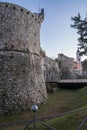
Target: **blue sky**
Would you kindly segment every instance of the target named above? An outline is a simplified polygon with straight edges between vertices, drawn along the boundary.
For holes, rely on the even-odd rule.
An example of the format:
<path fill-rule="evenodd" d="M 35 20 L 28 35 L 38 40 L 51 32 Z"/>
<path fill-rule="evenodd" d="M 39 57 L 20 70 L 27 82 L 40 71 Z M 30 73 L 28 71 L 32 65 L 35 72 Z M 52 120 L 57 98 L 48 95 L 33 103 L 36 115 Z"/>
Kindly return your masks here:
<path fill-rule="evenodd" d="M 87 10 L 87 0 L 0 0 L 0 2 L 5 2 L 14 3 L 26 8 L 31 11 L 37 13 L 39 12 L 39 8 L 44 8 L 45 12 L 45 17 L 41 27 L 40 40 L 42 49 L 46 51 L 47 56 L 55 58 L 56 56 L 57 58 L 57 54 L 62 53 L 70 57 L 76 57 L 76 53 L 78 41 L 77 42 L 78 35 L 76 32 L 76 30 L 70 27 L 70 24 L 72 24 L 71 17 L 73 17 L 77 15 L 78 13 L 79 12 L 83 18 L 86 16 Z"/>

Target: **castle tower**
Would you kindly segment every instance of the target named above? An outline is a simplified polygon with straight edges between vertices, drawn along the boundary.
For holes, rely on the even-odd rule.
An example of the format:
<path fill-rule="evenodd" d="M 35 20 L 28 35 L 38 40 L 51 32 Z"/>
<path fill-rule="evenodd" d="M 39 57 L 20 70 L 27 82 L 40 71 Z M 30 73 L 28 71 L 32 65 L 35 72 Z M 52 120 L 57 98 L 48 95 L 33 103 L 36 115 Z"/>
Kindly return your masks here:
<path fill-rule="evenodd" d="M 20 6 L 8 3 L 0 3 L 0 114 L 20 112 L 21 110 L 25 110 L 30 108 L 30 105 L 36 103 L 36 104 L 40 104 L 45 102 L 47 98 L 47 96 L 44 78 L 41 67 L 40 46 L 40 26 L 44 18 L 43 11 L 41 13 L 37 14 L 32 13 L 28 10 Z"/>

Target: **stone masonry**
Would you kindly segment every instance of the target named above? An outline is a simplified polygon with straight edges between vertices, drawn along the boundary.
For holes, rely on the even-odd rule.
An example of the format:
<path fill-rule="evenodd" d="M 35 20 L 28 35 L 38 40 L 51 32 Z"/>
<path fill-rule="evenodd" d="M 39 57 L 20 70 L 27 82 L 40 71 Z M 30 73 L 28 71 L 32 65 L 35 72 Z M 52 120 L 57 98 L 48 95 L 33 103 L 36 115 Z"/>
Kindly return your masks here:
<path fill-rule="evenodd" d="M 46 102 L 47 96 L 44 77 L 41 66 L 40 45 L 40 27 L 42 22 L 44 18 L 43 9 L 41 13 L 37 14 L 32 13 L 28 10 L 20 6 L 8 3 L 0 3 L 0 114 L 10 113 L 21 112 L 21 110 L 25 110 L 30 108 L 30 105 L 35 104 L 33 103 L 40 104 Z"/>
<path fill-rule="evenodd" d="M 74 66 L 74 58 L 68 57 L 63 54 L 58 54 L 59 65 L 60 71 L 60 78 L 63 79 L 76 79 L 76 76 Z"/>
<path fill-rule="evenodd" d="M 59 67 L 58 59 L 53 59 L 46 56 L 44 58 L 44 74 L 45 80 L 46 82 L 51 81 L 58 81 L 60 79 L 59 72 L 60 72 Z"/>

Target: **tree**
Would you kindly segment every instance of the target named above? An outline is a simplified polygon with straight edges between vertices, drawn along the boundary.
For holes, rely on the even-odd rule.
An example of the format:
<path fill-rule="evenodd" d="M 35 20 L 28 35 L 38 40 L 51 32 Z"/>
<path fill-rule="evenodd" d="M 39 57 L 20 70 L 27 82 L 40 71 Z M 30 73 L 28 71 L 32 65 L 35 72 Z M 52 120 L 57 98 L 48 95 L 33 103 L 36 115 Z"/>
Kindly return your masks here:
<path fill-rule="evenodd" d="M 78 15 L 79 16 L 71 17 L 71 20 L 75 23 L 72 25 L 70 25 L 71 27 L 77 29 L 77 33 L 81 36 L 78 38 L 79 43 L 78 46 L 80 54 L 80 56 L 85 55 L 87 56 L 87 18 L 85 17 L 86 18 L 82 20 L 79 12 Z"/>

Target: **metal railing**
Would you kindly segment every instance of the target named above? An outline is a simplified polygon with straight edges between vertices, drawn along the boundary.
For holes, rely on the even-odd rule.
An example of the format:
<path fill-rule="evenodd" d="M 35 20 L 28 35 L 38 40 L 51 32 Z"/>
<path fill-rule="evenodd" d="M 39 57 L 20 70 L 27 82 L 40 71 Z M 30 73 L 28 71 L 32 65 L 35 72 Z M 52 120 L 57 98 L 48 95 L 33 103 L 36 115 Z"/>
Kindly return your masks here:
<path fill-rule="evenodd" d="M 37 105 L 33 105 L 32 108 L 32 110 L 34 114 L 34 120 L 21 130 L 25 130 L 29 129 L 29 128 L 31 125 L 32 123 L 34 127 L 34 130 L 38 130 L 36 128 L 36 123 L 38 123 L 38 121 L 41 125 L 45 126 L 51 130 L 56 130 L 56 129 L 41 121 L 36 119 L 36 111 L 38 110 L 38 106 Z M 79 130 L 81 130 L 82 126 L 83 127 L 87 120 L 87 117 L 85 118 L 84 119 L 81 123 L 78 129 Z M 67 112 L 63 115 L 66 115 L 72 113 L 76 111 L 80 111 L 80 109 L 76 110 L 69 112 Z M 86 107 L 86 109 L 87 109 L 87 108 Z"/>
<path fill-rule="evenodd" d="M 9 130 L 7 128 L 8 126 L 10 130 L 12 130 L 14 128 L 14 130 L 21 130 L 19 129 L 24 130 L 29 130 L 29 128 L 32 128 L 33 130 L 37 130 L 37 123 L 39 123 L 39 124 L 44 126 L 51 130 L 57 130 L 51 126 L 50 126 L 46 123 L 41 121 L 52 119 L 56 117 L 59 117 L 73 113 L 75 113 L 83 110 L 87 110 L 87 107 L 75 110 L 74 110 L 67 112 L 55 115 L 51 116 L 44 117 L 37 119 L 36 117 L 36 113 L 38 109 L 38 106 L 36 105 L 32 105 L 32 108 L 31 108 L 33 112 L 34 116 L 33 120 L 18 121 L 14 122 L 2 123 L 0 125 L 0 130 L 1 130 L 1 128 L 4 130 Z M 83 126 L 84 128 L 85 123 L 87 123 L 87 117 L 85 117 L 79 126 L 80 127 L 76 130 L 82 130 Z M 21 128 L 19 127 L 22 126 Z M 12 129 L 10 129 L 11 127 Z"/>
<path fill-rule="evenodd" d="M 84 118 L 79 127 L 78 130 L 81 130 L 82 126 L 83 127 L 87 120 L 87 116 L 86 118 Z"/>

